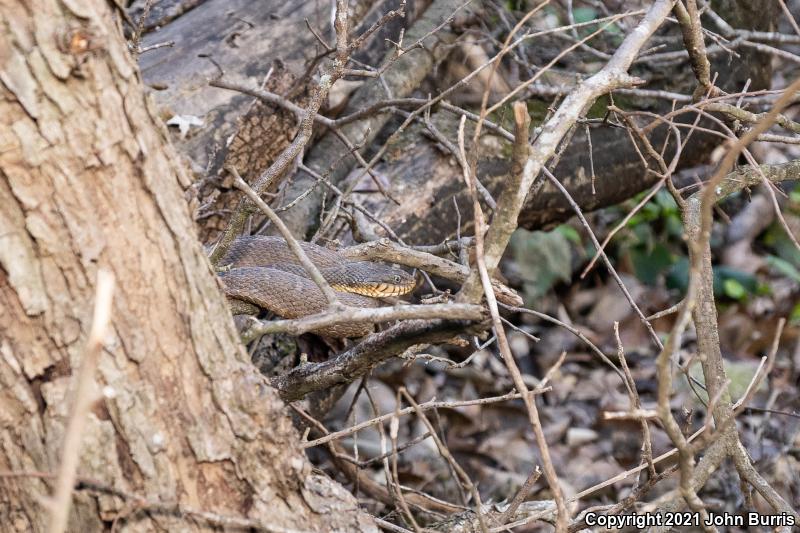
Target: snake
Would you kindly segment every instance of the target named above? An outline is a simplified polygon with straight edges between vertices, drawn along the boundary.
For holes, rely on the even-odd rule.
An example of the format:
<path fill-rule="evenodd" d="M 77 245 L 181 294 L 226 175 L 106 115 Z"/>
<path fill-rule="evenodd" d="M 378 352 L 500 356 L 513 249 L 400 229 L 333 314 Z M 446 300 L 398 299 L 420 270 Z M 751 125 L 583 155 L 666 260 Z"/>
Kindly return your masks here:
<path fill-rule="evenodd" d="M 323 312 L 328 308 L 328 302 L 324 294 L 307 273 L 284 239 L 279 236 L 239 236 L 231 244 L 219 263 L 223 271 L 219 273 L 233 314 L 245 312 L 251 314 L 254 310 L 252 306 L 267 310 L 283 318 L 294 319 Z M 371 261 L 354 261 L 335 251 L 312 243 L 300 242 L 300 246 L 334 291 L 339 301 L 349 307 L 372 308 L 381 306 L 380 298 L 409 294 L 416 286 L 416 278 L 397 266 Z M 341 338 L 361 337 L 373 331 L 374 325 L 367 323 L 342 323 L 312 331 L 326 337 Z"/>

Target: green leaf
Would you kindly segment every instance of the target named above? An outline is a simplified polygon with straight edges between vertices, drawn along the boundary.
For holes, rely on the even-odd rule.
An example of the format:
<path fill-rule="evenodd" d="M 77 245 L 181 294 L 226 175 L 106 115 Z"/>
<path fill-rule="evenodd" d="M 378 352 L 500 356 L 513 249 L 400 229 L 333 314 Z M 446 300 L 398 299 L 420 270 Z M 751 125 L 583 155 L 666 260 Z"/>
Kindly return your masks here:
<path fill-rule="evenodd" d="M 655 221 L 660 217 L 661 213 L 661 208 L 656 202 L 650 201 L 642 207 L 640 212 L 643 218 L 648 221 Z"/>
<path fill-rule="evenodd" d="M 562 231 L 541 232 L 543 231 L 530 232 L 519 228 L 512 236 L 509 246 L 512 252 L 514 261 L 523 283 L 526 302 L 532 300 L 544 294 L 560 281 L 570 281 L 572 274 L 572 261 L 573 251 L 569 240 Z"/>
<path fill-rule="evenodd" d="M 655 285 L 658 280 L 658 276 L 667 270 L 673 263 L 674 259 L 667 247 L 660 243 L 655 243 L 650 252 L 642 248 L 637 247 L 630 251 L 630 258 L 637 278 L 644 283 L 650 285 Z"/>
<path fill-rule="evenodd" d="M 680 238 L 683 236 L 684 230 L 682 221 L 679 215 L 675 214 L 670 214 L 666 219 L 666 228 L 668 235 L 673 237 Z"/>
<path fill-rule="evenodd" d="M 795 266 L 800 268 L 800 252 L 791 239 L 787 236 L 784 228 L 778 223 L 773 223 L 767 230 L 763 237 L 763 242 L 772 248 L 777 256 L 789 262 Z"/>
<path fill-rule="evenodd" d="M 741 300 L 747 295 L 747 291 L 743 285 L 740 282 L 733 278 L 728 278 L 723 281 L 723 286 L 725 295 L 733 299 L 737 300 Z"/>
<path fill-rule="evenodd" d="M 582 23 L 589 22 L 597 18 L 597 12 L 594 8 L 590 7 L 578 7 L 573 10 L 573 12 L 575 23 Z"/>
<path fill-rule="evenodd" d="M 728 283 L 729 287 L 725 285 L 728 280 L 732 280 L 742 288 L 746 294 L 755 294 L 758 289 L 758 281 L 756 277 L 747 273 L 725 265 L 720 265 L 713 268 L 714 286 L 714 292 L 715 296 L 720 296 L 724 295 L 737 300 L 741 299 L 744 295 L 738 297 L 739 289 L 732 283 Z"/>
<path fill-rule="evenodd" d="M 653 248 L 657 241 L 651 224 L 642 224 L 632 228 L 632 232 L 636 239 L 637 244 L 648 250 Z"/>
<path fill-rule="evenodd" d="M 800 302 L 798 302 L 793 308 L 789 318 L 790 323 L 795 324 L 796 324 L 800 323 Z"/>
<path fill-rule="evenodd" d="M 800 283 L 800 271 L 792 264 L 788 261 L 773 255 L 767 255 L 765 259 L 768 265 L 782 275 L 787 277 L 799 283 Z"/>
<path fill-rule="evenodd" d="M 752 275 L 727 266 L 722 265 L 713 267 L 713 275 L 714 295 L 718 297 L 723 296 L 738 300 L 749 294 L 756 294 L 759 289 L 758 279 Z M 681 256 L 672 266 L 667 273 L 666 280 L 667 288 L 678 289 L 683 293 L 687 290 L 689 277 L 689 259 Z"/>
<path fill-rule="evenodd" d="M 759 296 L 769 296 L 773 294 L 772 289 L 768 283 L 759 282 L 756 290 L 755 294 Z"/>
<path fill-rule="evenodd" d="M 569 241 L 578 246 L 581 246 L 582 242 L 581 238 L 577 230 L 571 226 L 566 224 L 562 224 L 557 227 L 555 231 L 558 231 Z"/>
<path fill-rule="evenodd" d="M 664 213 L 678 213 L 678 207 L 674 199 L 671 194 L 667 191 L 662 189 L 656 193 L 655 197 L 655 201 L 661 208 Z"/>
<path fill-rule="evenodd" d="M 666 282 L 668 288 L 680 290 L 681 293 L 685 293 L 688 287 L 689 273 L 689 261 L 687 257 L 682 257 L 674 263 L 667 273 Z"/>
<path fill-rule="evenodd" d="M 629 219 L 627 223 L 627 227 L 635 227 L 643 222 L 644 222 L 644 218 L 642 214 L 638 213 L 636 213 Z"/>

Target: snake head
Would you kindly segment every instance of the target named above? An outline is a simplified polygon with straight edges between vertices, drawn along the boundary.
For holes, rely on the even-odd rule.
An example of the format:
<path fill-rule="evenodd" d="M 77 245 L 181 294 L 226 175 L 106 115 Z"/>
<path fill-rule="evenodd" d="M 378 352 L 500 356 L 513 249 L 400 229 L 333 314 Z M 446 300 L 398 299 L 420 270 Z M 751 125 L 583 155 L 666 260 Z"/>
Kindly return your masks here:
<path fill-rule="evenodd" d="M 413 291 L 416 286 L 416 281 L 415 277 L 396 266 L 391 266 L 373 262 L 354 262 L 346 265 L 348 283 L 344 286 L 333 285 L 336 290 L 355 293 L 378 298 L 404 295 Z"/>

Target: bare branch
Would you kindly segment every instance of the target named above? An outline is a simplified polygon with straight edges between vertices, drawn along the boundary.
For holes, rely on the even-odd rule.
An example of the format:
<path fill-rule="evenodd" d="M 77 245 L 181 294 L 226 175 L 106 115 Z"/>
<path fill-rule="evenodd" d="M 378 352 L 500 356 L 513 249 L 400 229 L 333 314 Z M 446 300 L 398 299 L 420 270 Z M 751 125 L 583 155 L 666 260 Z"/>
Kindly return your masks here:
<path fill-rule="evenodd" d="M 307 332 L 341 324 L 356 323 L 370 323 L 374 324 L 398 320 L 447 318 L 457 320 L 481 320 L 484 312 L 482 306 L 467 304 L 447 303 L 445 304 L 419 305 L 405 305 L 392 307 L 362 308 L 347 306 L 335 311 L 327 311 L 297 319 L 276 320 L 265 322 L 257 322 L 251 326 L 243 333 L 242 338 L 245 343 L 262 335 L 287 332 L 292 335 L 300 335 Z"/>
<path fill-rule="evenodd" d="M 685 48 L 688 52 L 693 72 L 698 81 L 698 87 L 694 95 L 695 99 L 699 99 L 703 95 L 715 96 L 716 91 L 713 86 L 710 75 L 710 63 L 707 57 L 701 22 L 696 0 L 685 0 L 686 5 L 683 4 L 684 0 L 677 0 L 673 9 L 682 31 Z"/>
<path fill-rule="evenodd" d="M 482 325 L 455 320 L 409 320 L 391 327 L 384 331 L 369 335 L 356 346 L 332 359 L 321 363 L 309 363 L 294 369 L 287 374 L 273 379 L 272 383 L 278 390 L 284 401 L 295 401 L 314 391 L 325 389 L 337 384 L 348 383 L 364 374 L 379 363 L 402 353 L 408 348 L 417 344 L 428 344 L 447 341 L 459 335 L 466 333 L 476 334 L 484 329 Z"/>
<path fill-rule="evenodd" d="M 626 73 L 638 53 L 652 34 L 666 18 L 672 7 L 673 0 L 657 0 L 638 25 L 625 39 L 611 59 L 601 70 L 572 91 L 564 100 L 550 119 L 541 126 L 541 132 L 534 142 L 528 158 L 523 167 L 517 195 L 513 199 L 513 203 L 499 207 L 498 211 L 507 213 L 509 218 L 516 220 L 534 181 L 546 164 L 555 154 L 562 140 L 598 97 L 616 89 L 636 85 L 640 82 Z M 478 273 L 474 270 L 470 277 L 474 278 L 464 283 L 471 289 L 479 285 L 477 281 Z M 492 250 L 495 245 L 491 243 L 498 237 L 488 236 Z M 506 248 L 498 246 L 500 254 Z"/>

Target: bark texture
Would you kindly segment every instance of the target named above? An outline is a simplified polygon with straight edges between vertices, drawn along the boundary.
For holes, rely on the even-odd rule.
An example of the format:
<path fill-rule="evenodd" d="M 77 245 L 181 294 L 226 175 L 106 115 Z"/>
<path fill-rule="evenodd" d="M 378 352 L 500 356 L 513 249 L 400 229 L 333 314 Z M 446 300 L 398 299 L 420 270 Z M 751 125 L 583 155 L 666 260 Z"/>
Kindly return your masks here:
<path fill-rule="evenodd" d="M 69 531 L 101 531 L 118 518 L 117 526 L 132 531 L 205 529 L 217 523 L 212 515 L 201 519 L 194 511 L 251 518 L 269 530 L 376 531 L 345 490 L 312 472 L 298 445 L 299 440 L 276 394 L 242 352 L 217 281 L 196 238 L 183 193 L 189 181 L 142 91 L 137 68 L 129 55 L 107 1 L 93 0 L 18 2 L 0 2 L 0 358 L 0 521 L 3 531 L 41 531 L 45 529 L 50 481 L 25 473 L 55 473 L 70 402 L 71 376 L 80 364 L 90 325 L 97 268 L 112 270 L 117 281 L 111 326 L 96 376 L 98 401 L 88 419 L 78 475 L 156 503 L 180 504 L 181 512 L 92 491 L 76 492 Z"/>

